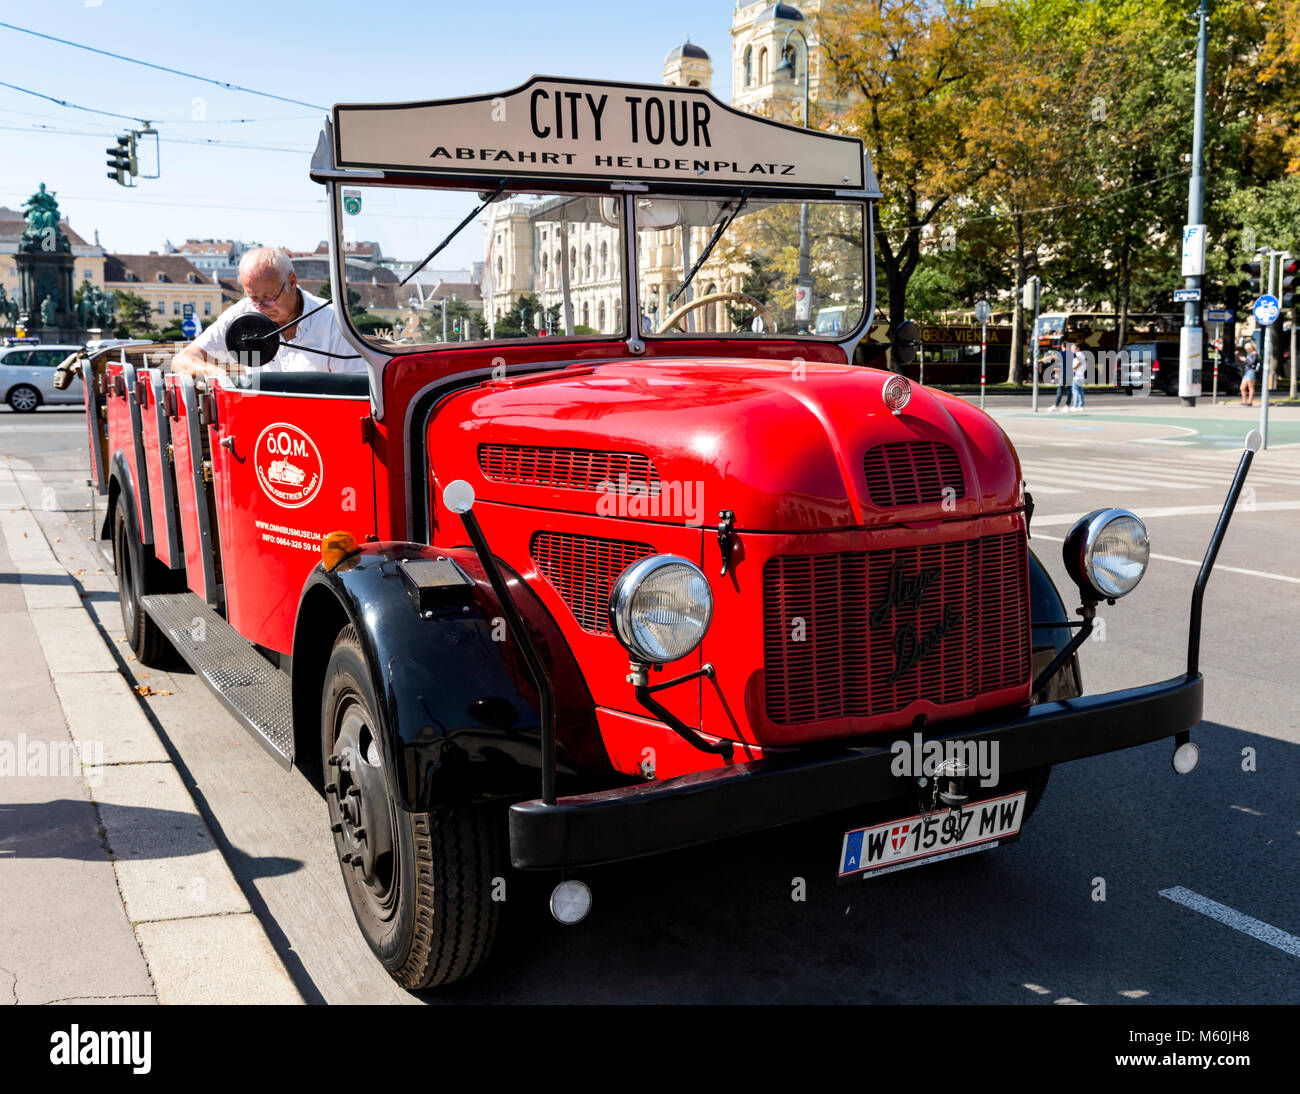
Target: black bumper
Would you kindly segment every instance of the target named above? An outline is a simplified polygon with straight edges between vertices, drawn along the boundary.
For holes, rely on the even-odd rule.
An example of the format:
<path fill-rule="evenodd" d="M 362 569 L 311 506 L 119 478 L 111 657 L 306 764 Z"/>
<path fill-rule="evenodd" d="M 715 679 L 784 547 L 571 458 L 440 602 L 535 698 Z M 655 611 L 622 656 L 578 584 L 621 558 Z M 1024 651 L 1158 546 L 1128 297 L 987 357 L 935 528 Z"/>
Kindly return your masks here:
<path fill-rule="evenodd" d="M 893 774 L 890 745 L 895 738 L 911 739 L 911 731 L 904 729 L 879 746 L 737 764 L 653 783 L 558 799 L 552 807 L 535 800 L 512 805 L 509 818 L 511 858 L 517 868 L 553 868 L 597 864 L 658 853 L 790 823 L 852 807 L 897 798 L 915 786 L 914 780 Z M 1202 719 L 1203 681 L 1199 673 L 1147 686 L 1033 706 L 1021 718 L 965 729 L 946 724 L 944 733 L 925 734 L 926 741 L 998 742 L 1002 776 L 1148 743 L 1188 731 Z"/>

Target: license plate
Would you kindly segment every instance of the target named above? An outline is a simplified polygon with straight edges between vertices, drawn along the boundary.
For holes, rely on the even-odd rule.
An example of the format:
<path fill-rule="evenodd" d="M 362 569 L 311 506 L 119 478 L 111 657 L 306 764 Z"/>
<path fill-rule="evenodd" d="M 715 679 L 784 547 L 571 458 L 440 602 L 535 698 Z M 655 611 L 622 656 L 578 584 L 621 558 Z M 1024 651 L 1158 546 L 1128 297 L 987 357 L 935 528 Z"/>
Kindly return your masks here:
<path fill-rule="evenodd" d="M 1022 823 L 1026 793 L 1022 791 L 997 798 L 968 804 L 956 815 L 945 809 L 929 814 L 922 814 L 869 827 L 850 830 L 844 835 L 837 877 L 843 879 L 858 875 L 870 877 L 990 849 L 1001 839 L 1017 835 Z"/>

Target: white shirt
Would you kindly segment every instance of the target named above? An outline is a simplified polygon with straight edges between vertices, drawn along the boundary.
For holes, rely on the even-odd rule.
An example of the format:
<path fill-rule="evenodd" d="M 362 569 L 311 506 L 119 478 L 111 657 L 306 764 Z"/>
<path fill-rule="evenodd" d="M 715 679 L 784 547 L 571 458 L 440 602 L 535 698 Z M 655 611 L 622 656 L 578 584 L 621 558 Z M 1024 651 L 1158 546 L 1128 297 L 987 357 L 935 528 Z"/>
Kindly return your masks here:
<path fill-rule="evenodd" d="M 337 325 L 333 308 L 327 308 L 298 321 L 294 338 L 280 347 L 274 359 L 257 370 L 266 372 L 285 371 L 366 372 L 366 361 L 357 355 L 357 350 L 345 341 Z M 192 347 L 213 358 L 237 365 L 239 360 L 226 347 L 226 332 L 235 318 L 258 310 L 246 296 L 224 312 L 191 343 Z M 304 315 L 327 302 L 298 288 L 302 298 L 302 310 Z M 297 346 L 310 346 L 350 358 L 340 359 L 312 353 Z"/>

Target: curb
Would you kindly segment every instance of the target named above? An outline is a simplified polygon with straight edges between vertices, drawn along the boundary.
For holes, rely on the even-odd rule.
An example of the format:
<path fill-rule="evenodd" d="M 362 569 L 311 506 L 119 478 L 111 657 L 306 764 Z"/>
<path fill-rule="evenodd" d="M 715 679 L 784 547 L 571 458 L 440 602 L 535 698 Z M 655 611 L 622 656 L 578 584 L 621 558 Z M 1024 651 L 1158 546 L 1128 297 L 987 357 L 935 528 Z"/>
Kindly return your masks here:
<path fill-rule="evenodd" d="M 303 1000 L 239 886 L 163 744 L 141 707 L 71 574 L 63 566 L 23 496 L 19 479 L 40 483 L 39 475 L 0 466 L 0 530 L 22 583 L 23 596 L 79 761 L 79 771 L 99 815 L 122 902 L 161 1004 L 303 1004 Z"/>

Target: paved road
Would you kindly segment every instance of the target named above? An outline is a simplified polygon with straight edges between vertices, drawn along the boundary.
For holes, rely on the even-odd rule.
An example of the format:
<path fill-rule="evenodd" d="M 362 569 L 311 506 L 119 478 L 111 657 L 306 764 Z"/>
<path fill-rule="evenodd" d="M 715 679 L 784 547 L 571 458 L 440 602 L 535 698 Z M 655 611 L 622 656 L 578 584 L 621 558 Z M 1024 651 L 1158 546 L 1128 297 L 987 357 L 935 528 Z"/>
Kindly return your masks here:
<path fill-rule="evenodd" d="M 1259 456 L 1251 481 L 1254 493 L 1236 514 L 1207 598 L 1202 666 L 1207 678 L 1206 721 L 1193 735 L 1203 749 L 1201 768 L 1190 778 L 1173 775 L 1164 743 L 1056 769 L 1044 801 L 1019 843 L 982 855 L 842 887 L 830 880 L 841 826 L 834 819 L 646 861 L 583 871 L 596 899 L 593 913 L 580 928 L 561 928 L 545 914 L 545 882 L 510 875 L 504 940 L 488 969 L 468 984 L 417 997 L 395 990 L 361 944 L 341 889 L 319 795 L 298 774 L 281 772 L 184 668 L 140 680 L 174 694 L 145 700 L 182 762 L 250 900 L 308 1001 L 428 1003 L 531 1001 L 1130 1003 L 1300 1003 L 1300 914 L 1294 883 L 1300 824 L 1295 787 L 1300 770 L 1300 724 L 1289 682 L 1296 656 L 1300 569 L 1295 547 L 1300 505 L 1300 447 L 1279 447 Z M 1185 664 L 1187 610 L 1192 582 L 1237 457 L 1202 434 L 1224 437 L 1253 423 L 1253 413 L 1150 400 L 1138 410 L 1115 399 L 1079 415 L 1027 417 L 1022 404 L 990 399 L 990 408 L 1017 444 L 1036 507 L 1033 545 L 1065 590 L 1058 542 L 1076 515 L 1113 503 L 1147 514 L 1156 559 L 1138 591 L 1103 614 L 1105 638 L 1085 647 L 1085 686 L 1097 692 L 1177 675 Z M 46 411 L 26 419 L 0 412 L 0 455 L 31 463 L 54 492 L 40 518 L 74 547 L 88 507 L 79 414 Z M 120 634 L 116 603 L 96 603 L 107 628 Z"/>

